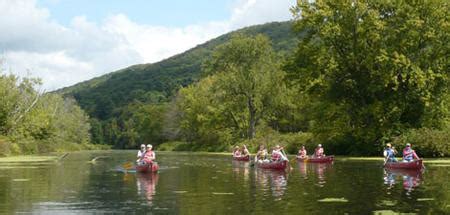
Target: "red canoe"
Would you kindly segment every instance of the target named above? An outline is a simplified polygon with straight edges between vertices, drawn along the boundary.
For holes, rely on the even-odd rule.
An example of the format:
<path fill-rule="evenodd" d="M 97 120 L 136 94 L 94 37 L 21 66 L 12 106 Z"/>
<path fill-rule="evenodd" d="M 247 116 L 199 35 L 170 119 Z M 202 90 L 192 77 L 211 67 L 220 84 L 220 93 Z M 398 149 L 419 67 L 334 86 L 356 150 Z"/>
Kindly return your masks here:
<path fill-rule="evenodd" d="M 136 171 L 139 172 L 144 173 L 157 172 L 159 169 L 159 164 L 158 166 L 157 162 L 153 162 L 153 164 L 152 165 L 148 164 L 142 165 L 137 165 L 136 167 Z"/>
<path fill-rule="evenodd" d="M 280 162 L 264 162 L 262 163 L 256 162 L 257 167 L 265 169 L 269 169 L 284 170 L 288 165 L 288 161 L 284 161 Z"/>
<path fill-rule="evenodd" d="M 297 159 L 299 162 L 303 162 L 320 163 L 328 163 L 333 162 L 334 158 L 334 156 L 325 156 L 327 157 L 315 158 L 303 158 L 297 157 Z"/>
<path fill-rule="evenodd" d="M 233 156 L 233 160 L 242 161 L 250 161 L 250 156 L 248 155 L 246 156 L 241 156 L 237 157 Z"/>
<path fill-rule="evenodd" d="M 423 166 L 422 159 L 418 159 L 420 160 L 415 160 L 411 162 L 389 162 L 385 164 L 385 167 L 389 169 L 419 169 L 423 168 Z"/>

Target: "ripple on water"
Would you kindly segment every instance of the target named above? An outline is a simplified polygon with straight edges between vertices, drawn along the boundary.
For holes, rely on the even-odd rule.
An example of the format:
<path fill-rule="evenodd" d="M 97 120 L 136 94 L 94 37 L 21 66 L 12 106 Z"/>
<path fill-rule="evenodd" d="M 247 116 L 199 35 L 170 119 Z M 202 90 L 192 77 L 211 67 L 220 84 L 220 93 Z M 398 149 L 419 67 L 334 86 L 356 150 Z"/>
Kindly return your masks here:
<path fill-rule="evenodd" d="M 348 202 L 348 200 L 342 197 L 343 198 L 326 198 L 318 200 L 318 202 L 331 203 L 344 203 Z"/>
<path fill-rule="evenodd" d="M 20 178 L 16 179 L 14 179 L 11 181 L 18 182 L 25 182 L 30 181 L 30 179 Z"/>

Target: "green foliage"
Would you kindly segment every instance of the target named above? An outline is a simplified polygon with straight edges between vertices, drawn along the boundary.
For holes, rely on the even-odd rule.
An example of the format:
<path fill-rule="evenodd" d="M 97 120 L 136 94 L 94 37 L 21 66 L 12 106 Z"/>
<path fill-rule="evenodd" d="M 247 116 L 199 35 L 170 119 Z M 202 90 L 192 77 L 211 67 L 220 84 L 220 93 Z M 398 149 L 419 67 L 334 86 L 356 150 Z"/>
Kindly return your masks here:
<path fill-rule="evenodd" d="M 276 56 L 267 37 L 260 35 L 253 37 L 249 37 L 238 34 L 232 37 L 230 41 L 217 47 L 213 53 L 211 59 L 205 63 L 204 69 L 207 74 L 212 74 L 216 76 L 215 86 L 209 90 L 215 92 L 215 97 L 226 107 L 226 111 L 234 121 L 236 128 L 240 130 L 241 135 L 245 136 L 250 139 L 254 138 L 256 131 L 256 125 L 265 118 L 269 117 L 276 106 L 280 102 L 285 89 L 283 83 L 284 73 L 279 70 L 279 64 L 276 59 Z"/>
<path fill-rule="evenodd" d="M 228 114 L 224 114 L 226 108 L 223 103 L 219 100 L 211 89 L 216 85 L 217 77 L 208 77 L 203 79 L 199 83 L 181 89 L 177 101 L 177 106 L 180 113 L 179 125 L 181 130 L 181 135 L 189 142 L 195 142 L 201 145 L 205 145 L 217 143 L 224 144 L 229 144 L 234 140 L 231 131 L 233 123 L 231 122 Z"/>
<path fill-rule="evenodd" d="M 406 143 L 411 143 L 413 147 L 417 152 L 419 156 L 436 157 L 446 157 L 450 156 L 450 127 L 440 130 L 427 128 L 413 129 L 409 130 L 398 136 L 393 139 L 393 145 L 398 149 L 403 149 Z"/>
<path fill-rule="evenodd" d="M 314 111 L 311 130 L 324 142 L 335 142 L 347 149 L 345 153 L 359 153 L 370 154 L 377 151 L 379 147 L 388 137 L 398 134 L 407 128 L 441 127 L 445 113 L 444 96 L 448 94 L 449 66 L 449 22 L 448 18 L 449 4 L 443 1 L 344 1 L 320 0 L 322 1 L 299 1 L 293 11 L 296 18 L 295 26 L 297 30 L 305 33 L 296 53 L 286 68 L 290 77 L 294 79 L 300 90 L 311 98 Z"/>
<path fill-rule="evenodd" d="M 54 151 L 65 147 L 61 144 L 74 144 L 78 146 L 89 144 L 90 140 L 88 117 L 80 108 L 73 99 L 68 98 L 64 99 L 60 95 L 54 94 L 44 94 L 35 90 L 40 83 L 37 79 L 24 78 L 20 79 L 16 76 L 12 75 L 5 75 L 0 73 L 0 135 L 4 136 L 0 140 L 1 155 L 20 154 L 28 154 Z"/>
<path fill-rule="evenodd" d="M 251 152 L 256 153 L 258 150 L 260 145 L 264 145 L 268 150 L 270 152 L 272 148 L 278 145 L 282 146 L 287 154 L 297 154 L 300 147 L 304 145 L 310 153 L 315 148 L 317 144 L 314 143 L 312 134 L 307 132 L 287 133 L 281 133 L 276 131 L 269 127 L 259 127 L 258 132 L 259 133 L 255 139 L 249 140 L 244 140 L 237 143 L 237 146 L 246 145 Z M 231 146 L 227 151 L 232 151 Z"/>
<path fill-rule="evenodd" d="M 181 87 L 186 87 L 202 78 L 201 67 L 204 59 L 208 58 L 216 47 L 230 40 L 232 34 L 230 33 L 209 41 L 183 53 L 153 64 L 136 65 L 57 91 L 65 96 L 75 98 L 83 109 L 90 115 L 92 127 L 91 132 L 94 143 L 112 144 L 117 147 L 130 147 L 141 140 L 136 136 L 147 135 L 129 127 L 136 125 L 130 122 L 126 125 L 126 119 L 122 117 L 123 113 L 130 111 L 131 104 L 153 104 L 168 103 L 167 109 L 174 109 L 175 106 L 169 103 Z M 274 50 L 284 55 L 294 48 L 293 44 L 297 43 L 296 33 L 291 30 L 291 22 L 275 22 L 241 29 L 233 33 L 240 33 L 251 35 L 264 34 L 271 39 Z M 169 138 L 174 138 L 177 134 L 177 127 L 166 121 L 163 127 L 163 133 Z M 155 137 L 149 142 L 164 142 L 165 138 Z M 167 111 L 165 113 L 173 116 L 177 113 Z M 124 144 L 129 140 L 135 143 Z M 173 128 L 165 130 L 168 126 Z M 156 134 L 157 130 L 150 132 Z"/>

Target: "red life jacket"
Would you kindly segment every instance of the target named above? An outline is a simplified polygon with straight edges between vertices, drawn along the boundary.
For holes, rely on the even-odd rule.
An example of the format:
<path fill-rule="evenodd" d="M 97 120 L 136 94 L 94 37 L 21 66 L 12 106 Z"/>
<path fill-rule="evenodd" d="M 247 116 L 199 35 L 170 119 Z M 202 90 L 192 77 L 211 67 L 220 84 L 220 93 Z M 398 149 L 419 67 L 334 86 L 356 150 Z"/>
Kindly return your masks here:
<path fill-rule="evenodd" d="M 144 156 L 144 159 L 143 159 L 145 163 L 152 163 L 155 158 L 155 155 L 153 151 L 151 150 L 149 151 L 147 151 Z"/>
<path fill-rule="evenodd" d="M 237 149 L 234 153 L 234 156 L 237 157 L 241 156 L 241 152 L 238 150 Z"/>
<path fill-rule="evenodd" d="M 271 156 L 273 161 L 279 161 L 281 159 L 281 155 L 280 152 L 274 151 L 272 152 L 272 156 Z"/>
<path fill-rule="evenodd" d="M 321 146 L 320 148 L 316 148 L 315 151 L 315 155 L 316 157 L 320 157 L 323 156 L 323 149 Z"/>

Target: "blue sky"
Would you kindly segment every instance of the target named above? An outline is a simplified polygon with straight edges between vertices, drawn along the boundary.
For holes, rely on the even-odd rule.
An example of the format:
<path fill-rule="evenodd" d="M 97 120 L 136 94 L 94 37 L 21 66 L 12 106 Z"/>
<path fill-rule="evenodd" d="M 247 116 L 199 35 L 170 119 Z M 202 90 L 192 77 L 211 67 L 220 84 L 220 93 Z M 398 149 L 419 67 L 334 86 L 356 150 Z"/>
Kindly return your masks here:
<path fill-rule="evenodd" d="M 290 8 L 297 0 L 172 0 L 168 1 L 144 0 L 0 0 L 0 32 L 7 32 L 0 34 L 0 58 L 2 62 L 0 66 L 4 71 L 22 76 L 38 77 L 42 79 L 44 90 L 53 90 L 106 74 L 135 64 L 154 63 L 180 53 L 221 35 L 243 27 L 275 21 L 283 21 L 291 19 Z"/>
<path fill-rule="evenodd" d="M 232 6 L 235 1 L 231 0 L 195 0 L 193 1 L 185 0 L 97 0 L 38 0 L 38 6 L 44 7 L 50 10 L 52 18 L 62 24 L 69 25 L 73 17 L 82 15 L 95 22 L 100 22 L 106 17 L 116 14 L 126 14 L 131 20 L 142 24 L 171 26 L 175 27 L 179 27 L 191 24 L 201 23 L 213 20 L 223 20 L 229 17 L 231 13 Z"/>

